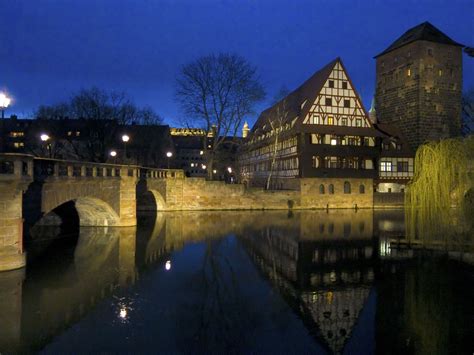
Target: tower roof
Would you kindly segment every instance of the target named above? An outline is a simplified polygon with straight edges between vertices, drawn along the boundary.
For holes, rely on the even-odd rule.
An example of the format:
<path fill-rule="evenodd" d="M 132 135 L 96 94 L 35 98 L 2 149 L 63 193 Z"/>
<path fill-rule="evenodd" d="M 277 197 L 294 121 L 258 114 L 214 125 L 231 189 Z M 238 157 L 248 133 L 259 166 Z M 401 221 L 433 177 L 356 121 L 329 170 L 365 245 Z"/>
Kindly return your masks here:
<path fill-rule="evenodd" d="M 396 40 L 386 49 L 382 52 L 376 55 L 375 58 L 387 53 L 396 49 L 404 46 L 415 41 L 421 40 L 445 44 L 463 47 L 465 46 L 453 40 L 430 23 L 426 21 L 408 30 L 401 36 Z"/>

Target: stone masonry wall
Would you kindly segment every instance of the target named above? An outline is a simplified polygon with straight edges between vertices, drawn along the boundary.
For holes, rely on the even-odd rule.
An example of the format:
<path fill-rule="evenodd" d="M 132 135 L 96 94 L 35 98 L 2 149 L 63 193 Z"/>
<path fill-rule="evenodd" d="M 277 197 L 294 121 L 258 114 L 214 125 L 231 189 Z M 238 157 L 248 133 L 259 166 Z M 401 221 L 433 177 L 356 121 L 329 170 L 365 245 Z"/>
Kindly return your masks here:
<path fill-rule="evenodd" d="M 373 208 L 373 179 L 326 179 L 322 178 L 300 179 L 295 179 L 295 185 L 299 186 L 297 190 L 265 190 L 261 188 L 247 188 L 240 184 L 228 184 L 218 181 L 207 181 L 202 178 L 186 178 L 186 179 L 166 180 L 166 187 L 163 186 L 163 182 L 157 182 L 155 187 L 151 183 L 148 187 L 160 192 L 165 202 L 164 210 L 170 211 L 175 210 L 206 210 L 267 209 L 302 209 L 343 208 L 369 208 Z M 350 183 L 351 193 L 344 193 L 344 182 Z M 329 192 L 329 184 L 334 185 L 334 193 Z M 320 185 L 324 185 L 324 193 L 320 193 Z M 358 188 L 363 185 L 363 194 Z"/>

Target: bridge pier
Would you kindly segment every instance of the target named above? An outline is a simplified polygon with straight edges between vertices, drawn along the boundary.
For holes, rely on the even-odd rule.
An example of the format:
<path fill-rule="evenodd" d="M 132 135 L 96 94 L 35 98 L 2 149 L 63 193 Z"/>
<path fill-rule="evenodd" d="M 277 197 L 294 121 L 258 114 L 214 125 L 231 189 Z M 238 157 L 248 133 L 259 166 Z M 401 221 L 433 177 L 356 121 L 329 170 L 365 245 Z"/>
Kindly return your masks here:
<path fill-rule="evenodd" d="M 22 201 L 23 193 L 32 180 L 33 168 L 33 158 L 29 156 L 14 154 L 3 154 L 0 158 L 0 271 L 12 270 L 24 267 L 26 263 L 26 256 L 23 249 L 23 224 Z"/>

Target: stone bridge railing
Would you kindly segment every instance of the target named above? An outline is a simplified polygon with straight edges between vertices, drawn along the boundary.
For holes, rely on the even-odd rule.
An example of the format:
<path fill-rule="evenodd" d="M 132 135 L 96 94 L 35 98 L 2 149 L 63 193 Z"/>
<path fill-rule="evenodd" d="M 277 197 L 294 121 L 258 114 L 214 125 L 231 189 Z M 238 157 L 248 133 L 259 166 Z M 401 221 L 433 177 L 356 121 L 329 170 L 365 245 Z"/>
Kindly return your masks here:
<path fill-rule="evenodd" d="M 56 159 L 40 158 L 34 158 L 34 178 L 57 177 L 75 178 L 86 177 L 96 177 L 100 178 L 117 177 L 130 177 L 159 179 L 180 178 L 184 178 L 184 171 L 176 169 L 163 169 L 144 167 L 133 165 L 126 165 L 99 163 L 78 161 L 69 161 Z"/>
<path fill-rule="evenodd" d="M 111 177 L 123 177 L 125 176 L 132 177 L 158 179 L 177 179 L 184 178 L 184 171 L 179 169 L 164 169 L 145 167 L 134 165 L 126 165 L 64 160 L 45 158 L 40 158 L 29 155 L 12 153 L 4 153 L 0 155 L 0 180 L 10 179 L 29 178 L 63 177 L 67 178 L 82 177 L 98 177 L 102 178 Z"/>

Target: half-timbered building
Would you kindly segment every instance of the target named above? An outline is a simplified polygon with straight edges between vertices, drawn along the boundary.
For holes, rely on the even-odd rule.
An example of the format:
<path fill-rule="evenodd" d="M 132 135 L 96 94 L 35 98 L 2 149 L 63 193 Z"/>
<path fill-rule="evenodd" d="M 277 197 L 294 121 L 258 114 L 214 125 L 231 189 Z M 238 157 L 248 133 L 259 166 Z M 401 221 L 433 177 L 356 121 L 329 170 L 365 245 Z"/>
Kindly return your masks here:
<path fill-rule="evenodd" d="M 377 138 L 383 136 L 371 123 L 352 82 L 340 58 L 337 58 L 315 73 L 299 87 L 273 106 L 262 112 L 245 141 L 240 157 L 241 180 L 253 186 L 266 186 L 270 188 L 290 188 L 295 185 L 291 182 L 299 178 L 358 178 L 371 179 L 377 176 L 376 168 L 378 152 L 376 144 Z"/>

